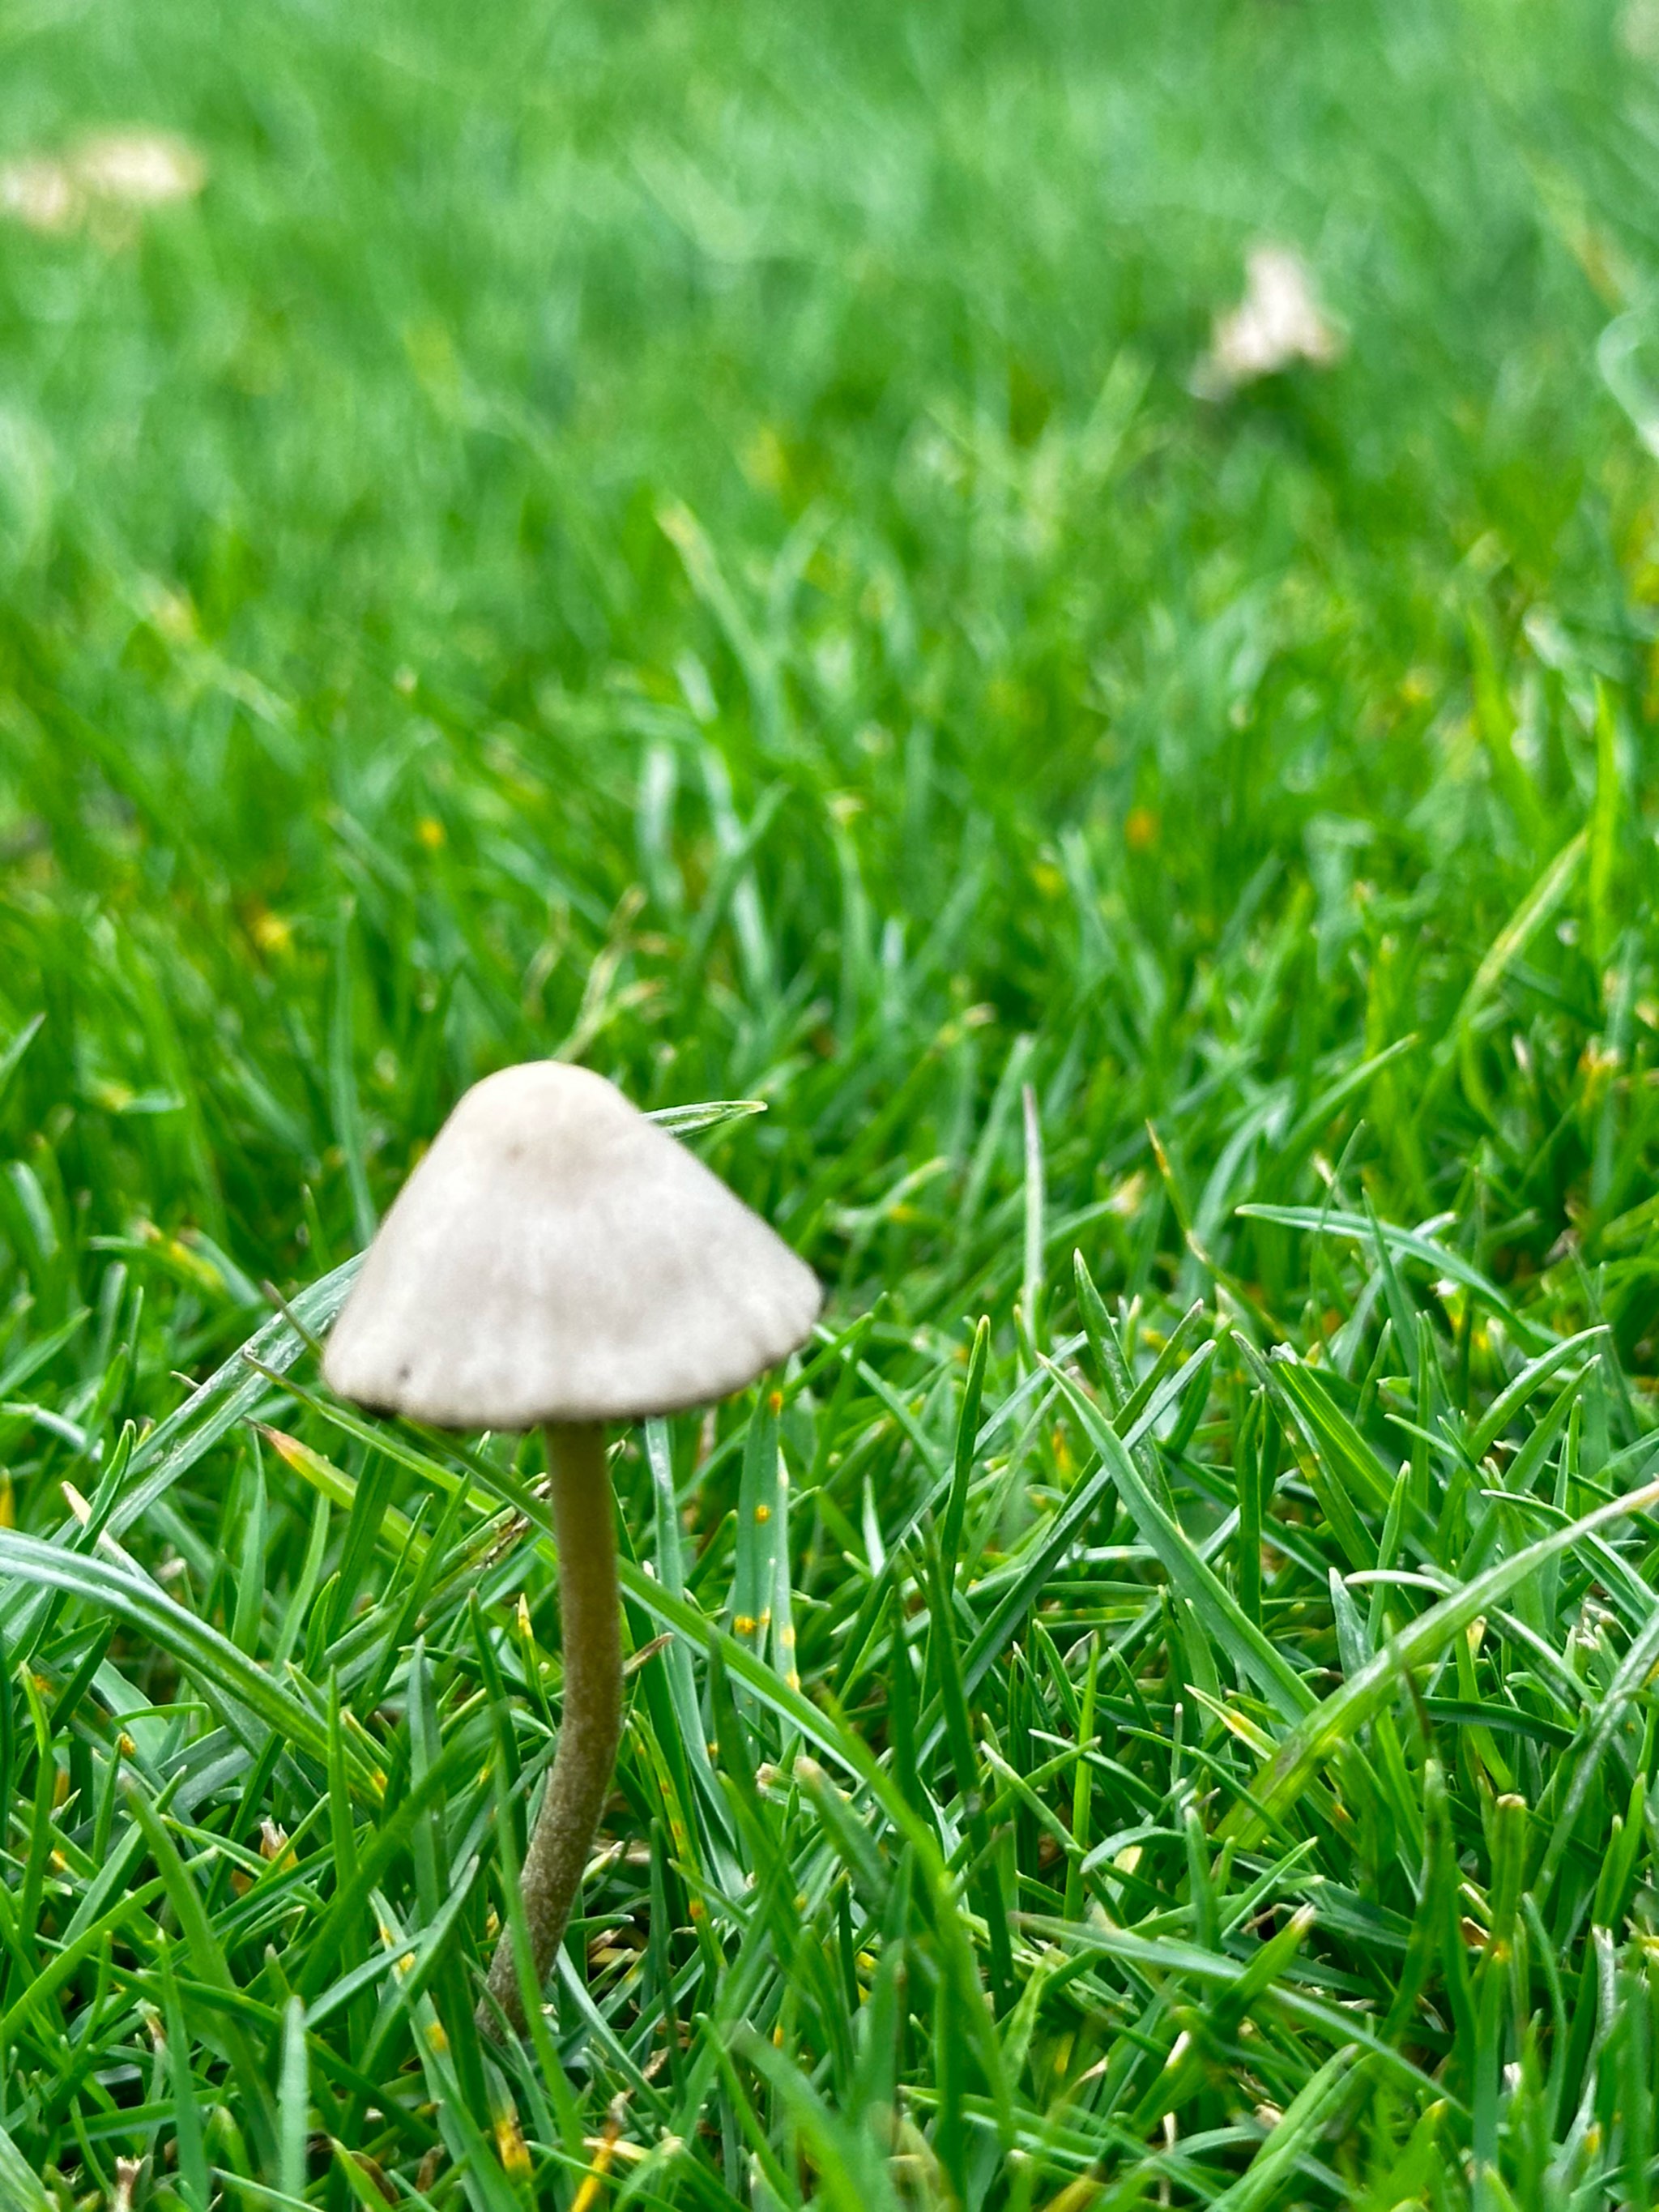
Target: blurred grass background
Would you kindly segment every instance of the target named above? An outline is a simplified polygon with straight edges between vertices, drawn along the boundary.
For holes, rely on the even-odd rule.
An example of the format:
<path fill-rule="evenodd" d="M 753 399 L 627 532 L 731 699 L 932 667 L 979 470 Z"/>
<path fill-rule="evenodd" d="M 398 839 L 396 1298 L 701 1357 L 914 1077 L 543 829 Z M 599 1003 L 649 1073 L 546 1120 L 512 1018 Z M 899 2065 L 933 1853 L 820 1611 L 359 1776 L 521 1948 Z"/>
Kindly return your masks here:
<path fill-rule="evenodd" d="M 483 1066 L 584 1034 L 649 1096 L 773 1089 L 827 971 L 842 1051 L 900 967 L 908 1024 L 960 1000 L 1060 1039 L 1094 884 L 1111 947 L 1145 942 L 1164 1022 L 1250 891 L 1258 930 L 1311 897 L 1322 1029 L 1440 1027 L 1492 932 L 1583 811 L 1595 770 L 1583 700 L 1596 675 L 1645 697 L 1651 466 L 1594 368 L 1597 334 L 1640 290 L 1652 228 L 1641 179 L 1655 88 L 1606 9 L 1400 9 L 1203 8 L 1160 25 L 1137 10 L 938 9 L 725 19 L 679 9 L 281 14 L 256 27 L 196 8 L 21 10 L 7 24 L 3 131 L 20 153 L 132 119 L 180 131 L 211 165 L 207 191 L 106 242 L 4 234 L 6 991 L 15 1021 L 52 996 L 58 1011 L 18 1079 L 34 1119 L 75 1096 L 130 1205 L 238 1234 L 246 1260 L 291 1266 L 301 1182 L 337 1223 L 346 1131 L 314 1083 L 349 904 L 354 1031 L 369 1155 L 398 1146 Z M 1250 242 L 1298 244 L 1351 341 L 1342 365 L 1206 407 L 1186 387 Z M 750 856 L 766 939 L 703 1020 L 681 1018 L 665 937 L 702 905 L 723 848 L 765 816 Z M 1126 1135 L 1182 1077 L 1179 1053 L 1118 1054 L 1109 1119 Z M 187 1066 L 191 1109 L 138 1128 L 91 1090 L 175 1091 Z"/>
<path fill-rule="evenodd" d="M 59 157 L 89 131 L 176 133 L 206 166 L 176 204 L 0 224 L 0 1497 L 5 1518 L 86 1554 L 59 1487 L 105 1481 L 127 1419 L 157 1422 L 269 1310 L 346 1258 L 468 1081 L 513 1058 L 561 1051 L 614 1075 L 643 1104 L 761 1098 L 703 1148 L 813 1261 L 840 1328 L 880 1306 L 842 1372 L 799 1392 L 785 1422 L 808 1692 L 875 1699 L 833 1741 L 890 1753 L 890 1587 L 924 1612 L 945 1571 L 908 1545 L 926 1462 L 950 1460 L 963 1353 L 992 1316 L 994 1450 L 975 1474 L 957 1626 L 982 1627 L 972 1576 L 1039 1560 L 1089 1438 L 1052 1393 L 1028 1423 L 1035 1346 L 1080 1342 L 1070 1251 L 1079 1244 L 1121 1328 L 1129 1389 L 1198 1340 L 1171 1333 L 1195 1298 L 1218 1352 L 1158 1404 L 1172 1496 L 1272 1511 L 1276 1479 L 1297 1536 L 1266 1608 L 1248 1547 L 1224 1527 L 1218 1558 L 1299 1668 L 1352 1673 L 1366 1647 L 1325 1585 L 1329 1492 L 1299 1490 L 1257 1369 L 1229 1346 L 1283 1338 L 1373 1440 L 1366 1560 L 1395 1554 L 1382 1509 L 1401 1452 L 1437 1406 L 1462 1439 L 1420 1501 L 1464 1581 L 1522 1540 L 1480 1515 L 1468 1443 L 1528 1358 L 1588 1326 L 1571 1468 L 1552 1429 L 1562 1510 L 1584 1510 L 1644 1466 L 1658 1280 L 1652 920 L 1658 510 L 1645 368 L 1659 222 L 1659 27 L 1647 0 L 1194 0 L 1176 10 L 933 0 L 933 5 L 0 5 L 0 163 Z M 1083 2028 L 970 1926 L 1023 2106 L 1017 2158 L 924 1913 L 911 1940 L 933 2024 L 899 2031 L 896 2076 L 763 1999 L 641 1859 L 618 1862 L 596 1915 L 672 1922 L 682 2021 L 742 2002 L 787 2057 L 734 2071 L 637 2190 L 663 2201 L 766 2203 L 844 2191 L 1081 2210 L 1067 2190 L 1175 2187 L 1180 2201 L 1644 2202 L 1642 2050 L 1623 1996 L 1595 2029 L 1513 2025 L 1459 2046 L 1461 1989 L 1396 2039 L 1445 2094 L 1400 2089 L 1387 2118 L 1331 2106 L 1327 2049 L 1282 2051 L 1262 2109 L 1313 2086 L 1273 2165 L 1238 2181 L 1270 2121 L 1192 2088 L 1195 2164 L 1131 2156 L 1166 2112 L 1131 2069 L 1080 2087 L 1119 1999 Z M 174 1468 L 125 1541 L 240 1650 L 306 1659 L 300 1693 L 392 1739 L 422 1703 L 403 1578 L 352 1507 L 392 1495 L 392 1465 L 319 1409 L 259 1403 L 341 1471 L 264 1451 L 245 1425 Z M 245 2159 L 168 2132 L 143 2021 L 182 2002 L 201 2095 L 240 2109 L 194 1984 L 167 1996 L 166 1942 L 126 1958 L 122 2004 L 64 1993 L 0 2017 L 0 2125 L 62 2201 L 118 2201 L 118 2154 L 349 2203 L 358 2185 L 310 2141 L 313 2069 L 349 2057 L 346 2002 L 296 2045 L 262 1945 L 332 1871 L 270 1863 L 274 1902 L 237 1922 L 226 1885 L 226 1972 L 264 2008 L 288 2101 Z M 184 1697 L 99 1626 L 98 1603 L 33 1611 L 25 1578 L 0 1611 L 16 1686 L 0 1869 L 43 1916 L 14 1934 L 10 2002 L 85 1899 L 117 1662 L 161 1705 Z M 1601 1911 L 1640 1978 L 1653 1897 L 1634 1871 L 1610 1905 L 1597 1879 L 1654 1765 L 1650 1693 L 1542 1720 L 1528 1778 L 1461 1750 L 1461 1864 L 1504 1897 L 1492 1806 L 1530 1790 L 1540 1837 L 1570 1793 L 1561 1730 L 1606 1729 L 1619 1789 L 1589 1777 L 1537 1900 L 1564 1983 L 1595 1991 Z M 1070 1596 L 1027 1588 L 1023 1658 L 970 1684 L 974 1734 L 1024 1775 L 1043 1729 L 1076 1738 L 1086 1653 L 1128 1601 L 1085 1560 Z M 1185 1941 L 1219 1947 L 1188 1856 L 1183 1679 L 1217 1690 L 1172 1615 L 1139 1625 L 1114 1694 L 1161 1761 L 1147 1894 L 1179 1899 Z M 1195 395 L 1213 319 L 1276 240 L 1305 256 L 1342 356 L 1224 398 Z M 567 1989 L 559 2040 L 585 2118 L 463 2053 L 460 2102 L 511 2089 L 535 2148 L 509 2202 L 568 2202 L 613 2094 L 647 2098 Z M 695 1534 L 707 1610 L 763 1569 L 733 1534 L 748 1407 L 661 1443 Z M 423 1616 L 443 1655 L 432 1726 L 487 1759 L 476 1704 L 475 1587 L 492 1623 L 547 1564 L 459 1567 Z M 853 1856 L 813 1887 L 805 1936 L 868 1992 L 908 1910 Z M 1346 1246 L 1238 1206 L 1327 1206 L 1438 1233 L 1501 1304 L 1449 1284 L 1435 1255 L 1409 1298 L 1357 1231 Z M 491 2206 L 496 2180 L 447 2137 L 431 2173 L 415 2121 L 377 2154 L 405 2200 Z M 1024 1797 L 1000 1893 L 1008 1908 L 1118 1915 L 1124 1886 L 1042 1888 L 1042 1822 Z M 148 1784 L 192 1818 L 222 1743 L 188 1723 L 137 1746 Z M 1421 1821 L 1356 1881 L 1401 1926 L 1440 1892 Z M 251 1854 L 260 1820 L 304 1818 L 304 1776 L 221 1809 Z M 659 2032 L 625 1974 L 605 2014 L 638 2071 Z M 1352 1914 L 1321 1927 L 1356 2004 L 1377 1996 Z M 927 2148 L 859 2136 L 855 2093 L 884 2109 L 896 2084 Z M 617 1834 L 648 1841 L 656 1753 L 623 1776 Z M 1522 1662 L 1495 1638 L 1458 1697 L 1491 1702 Z M 927 1786 L 965 1820 L 974 1779 L 936 1741 Z M 483 1850 L 489 1791 L 458 1802 L 443 1850 Z M 636 1527 L 661 1504 L 631 1446 L 620 1478 Z M 1328 1807 L 1302 1814 L 1337 1873 L 1354 1848 Z M 56 1698 L 37 1765 L 24 1658 Z M 1179 2011 L 1135 2014 L 1155 2077 Z M 746 1711 L 772 1761 L 793 1756 L 788 1717 Z M 826 1848 L 793 1802 L 767 1849 Z M 452 1937 L 470 1961 L 485 1943 L 482 1883 Z M 375 2028 L 384 2087 L 417 2022 Z M 539 1664 L 501 1628 L 500 1665 L 525 1690 Z M 919 1700 L 947 1698 L 952 1662 L 918 1658 Z"/>

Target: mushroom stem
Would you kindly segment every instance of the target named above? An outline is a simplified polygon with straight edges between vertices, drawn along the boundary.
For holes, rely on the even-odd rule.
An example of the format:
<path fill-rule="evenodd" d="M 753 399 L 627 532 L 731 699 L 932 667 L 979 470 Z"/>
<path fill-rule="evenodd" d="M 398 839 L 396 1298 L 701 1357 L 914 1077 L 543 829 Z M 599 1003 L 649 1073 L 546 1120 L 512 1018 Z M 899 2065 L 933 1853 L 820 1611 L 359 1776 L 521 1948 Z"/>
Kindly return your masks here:
<path fill-rule="evenodd" d="M 538 1990 L 544 1984 L 576 1897 L 611 1783 L 621 1732 L 622 1686 L 620 1618 L 612 1496 L 600 1424 L 549 1424 L 545 1429 L 558 1559 L 564 1675 L 562 1714 L 556 1753 L 522 1869 L 520 1887 Z M 493 2028 L 492 2000 L 515 2033 L 526 2026 L 509 1927 L 500 1936 L 478 2014 L 480 2028 Z"/>

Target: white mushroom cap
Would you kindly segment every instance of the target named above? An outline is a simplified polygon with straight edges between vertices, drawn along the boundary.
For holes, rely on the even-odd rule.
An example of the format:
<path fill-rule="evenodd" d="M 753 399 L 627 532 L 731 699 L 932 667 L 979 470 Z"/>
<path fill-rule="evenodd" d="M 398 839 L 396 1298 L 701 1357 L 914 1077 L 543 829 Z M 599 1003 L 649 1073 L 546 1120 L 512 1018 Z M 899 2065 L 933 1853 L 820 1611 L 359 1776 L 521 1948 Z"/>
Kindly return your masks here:
<path fill-rule="evenodd" d="M 331 1336 L 323 1366 L 329 1386 L 343 1398 L 445 1427 L 520 1430 L 542 1423 L 636 1419 L 712 1401 L 739 1389 L 806 1340 L 822 1304 L 814 1273 L 697 1158 L 594 1073 L 556 1061 L 508 1067 L 465 1093 L 387 1213 Z"/>

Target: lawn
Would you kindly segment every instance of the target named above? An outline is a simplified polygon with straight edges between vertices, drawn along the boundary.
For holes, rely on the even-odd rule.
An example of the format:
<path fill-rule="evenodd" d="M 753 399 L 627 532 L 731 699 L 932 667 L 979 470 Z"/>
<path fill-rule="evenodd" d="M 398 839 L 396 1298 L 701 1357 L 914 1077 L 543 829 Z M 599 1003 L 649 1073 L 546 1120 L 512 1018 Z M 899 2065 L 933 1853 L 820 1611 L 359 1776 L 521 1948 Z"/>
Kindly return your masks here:
<path fill-rule="evenodd" d="M 0 2212 L 284 2206 L 1107 2212 L 1107 2207 L 1649 2208 L 1659 2197 L 1659 12 L 1650 0 L 900 1 L 760 3 L 11 0 L 0 6 Z M 379 1216 L 465 1086 L 509 1061 L 579 1059 L 653 1110 L 727 1102 L 684 1137 L 814 1265 L 830 1293 L 817 1339 L 759 1390 L 617 1437 L 629 1700 L 615 1791 L 544 2014 L 508 2049 L 471 2026 L 560 1713 L 560 1629 L 538 1438 L 453 1437 L 362 1416 L 325 1393 L 315 1351 Z M 1324 312 L 1328 355 L 1224 390 L 1206 354 L 1264 241 L 1301 254 Z"/>

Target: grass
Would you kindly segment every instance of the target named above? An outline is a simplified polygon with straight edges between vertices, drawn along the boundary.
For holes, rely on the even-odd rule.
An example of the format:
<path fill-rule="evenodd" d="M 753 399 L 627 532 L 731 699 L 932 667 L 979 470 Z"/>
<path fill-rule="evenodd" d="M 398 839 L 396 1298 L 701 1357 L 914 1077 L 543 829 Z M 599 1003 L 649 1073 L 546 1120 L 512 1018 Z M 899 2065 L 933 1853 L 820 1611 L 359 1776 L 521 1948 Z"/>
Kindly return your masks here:
<path fill-rule="evenodd" d="M 200 198 L 104 228 L 0 238 L 0 2206 L 798 2207 L 1646 2207 L 1659 2191 L 1658 969 L 1652 756 L 1659 526 L 1650 453 L 1659 96 L 1643 6 L 1434 4 L 702 8 L 42 5 L 0 14 L 0 160 L 134 121 L 183 133 L 210 167 Z M 322 1394 L 313 1351 L 380 1208 L 465 1082 L 511 1059 L 582 1058 L 653 1109 L 761 1100 L 687 1134 L 830 1285 L 824 1331 L 772 1390 L 617 1441 L 634 1673 L 616 1796 L 545 2019 L 522 2050 L 481 2044 L 471 2013 L 557 1724 L 558 1628 L 535 1441 L 454 1439 L 362 1420 Z M 1347 337 L 1342 362 L 1201 402 L 1190 372 L 1260 237 L 1299 244 Z"/>

